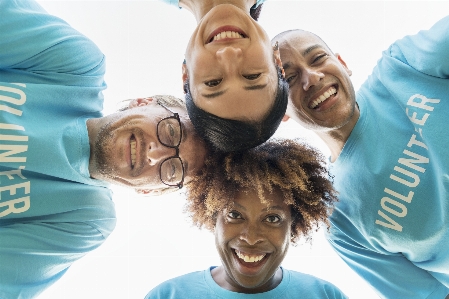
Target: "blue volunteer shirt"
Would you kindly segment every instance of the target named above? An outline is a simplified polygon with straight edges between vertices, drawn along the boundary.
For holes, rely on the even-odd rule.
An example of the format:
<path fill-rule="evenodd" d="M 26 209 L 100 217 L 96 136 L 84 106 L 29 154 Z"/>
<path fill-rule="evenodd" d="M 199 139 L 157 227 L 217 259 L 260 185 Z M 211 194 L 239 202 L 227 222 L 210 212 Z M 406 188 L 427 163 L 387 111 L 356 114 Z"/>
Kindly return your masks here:
<path fill-rule="evenodd" d="M 210 267 L 208 270 L 193 272 L 167 281 L 156 287 L 148 293 L 145 299 L 190 299 L 197 298 L 220 299 L 270 299 L 274 298 L 291 299 L 296 299 L 300 297 L 302 299 L 343 299 L 348 298 L 336 287 L 328 282 L 312 276 L 294 271 L 287 270 L 282 267 L 283 275 L 281 283 L 275 288 L 267 292 L 255 294 L 247 294 L 234 292 L 224 289 L 217 284 L 212 277 L 211 272 L 215 267 Z"/>
<path fill-rule="evenodd" d="M 115 211 L 111 192 L 106 184 L 90 178 L 88 167 L 90 151 L 86 122 L 90 118 L 102 116 L 105 65 L 104 56 L 95 44 L 60 19 L 50 15 L 34 1 L 28 0 L 0 1 L 0 241 L 0 299 L 32 298 L 36 296 L 62 276 L 72 263 L 103 243 L 115 227 Z"/>
<path fill-rule="evenodd" d="M 397 41 L 384 52 L 372 74 L 357 93 L 357 102 L 360 108 L 360 117 L 336 162 L 331 165 L 331 171 L 340 200 L 331 217 L 332 229 L 328 237 L 331 244 L 348 265 L 373 286 L 382 298 L 444 298 L 449 292 L 449 140 L 447 131 L 449 104 L 449 16 L 438 22 L 430 29 Z"/>

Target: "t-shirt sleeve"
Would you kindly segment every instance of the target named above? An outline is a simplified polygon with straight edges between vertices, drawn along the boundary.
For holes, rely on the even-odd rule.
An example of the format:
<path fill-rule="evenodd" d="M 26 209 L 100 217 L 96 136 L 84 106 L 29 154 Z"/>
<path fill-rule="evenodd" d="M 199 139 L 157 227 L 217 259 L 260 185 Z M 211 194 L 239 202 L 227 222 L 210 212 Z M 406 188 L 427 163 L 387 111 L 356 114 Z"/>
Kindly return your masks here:
<path fill-rule="evenodd" d="M 415 35 L 407 36 L 397 41 L 387 50 L 391 56 L 401 60 L 415 69 L 425 74 L 441 78 L 449 78 L 449 15 L 439 21 L 428 30 L 423 30 Z"/>
<path fill-rule="evenodd" d="M 0 1 L 0 81 L 7 82 L 13 82 L 55 84 L 81 86 L 100 86 L 104 84 L 103 79 L 105 70 L 104 55 L 93 42 L 73 28 L 63 20 L 49 14 L 37 3 L 32 0 L 13 0 L 9 1 Z"/>
<path fill-rule="evenodd" d="M 401 254 L 385 254 L 367 248 L 351 239 L 334 227 L 332 233 L 327 235 L 328 240 L 337 253 L 351 268 L 374 288 L 381 298 L 412 298 L 443 299 L 449 293 L 449 289 L 443 285 L 430 274 L 426 271 L 416 266 Z"/>
<path fill-rule="evenodd" d="M 179 7 L 179 4 L 180 0 L 159 0 L 167 4 L 172 5 L 178 7 Z"/>
<path fill-rule="evenodd" d="M 63 275 L 67 271 L 71 264 L 102 244 L 105 239 L 104 234 L 88 222 L 53 222 L 31 221 L 26 223 L 16 223 L 0 227 L 0 272 L 0 298 L 4 299 L 23 298 L 34 298 Z"/>

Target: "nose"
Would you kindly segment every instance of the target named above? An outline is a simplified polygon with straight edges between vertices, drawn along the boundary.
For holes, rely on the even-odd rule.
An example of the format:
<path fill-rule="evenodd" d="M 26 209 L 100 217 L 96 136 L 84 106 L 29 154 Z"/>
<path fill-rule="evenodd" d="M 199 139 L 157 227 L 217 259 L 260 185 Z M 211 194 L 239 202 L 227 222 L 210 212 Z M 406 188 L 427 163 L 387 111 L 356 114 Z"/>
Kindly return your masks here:
<path fill-rule="evenodd" d="M 173 156 L 176 154 L 176 150 L 174 148 L 170 148 L 165 146 L 161 144 L 158 144 L 154 142 L 151 142 L 147 151 L 147 158 L 148 160 L 150 165 L 155 165 L 169 157 Z"/>
<path fill-rule="evenodd" d="M 247 224 L 241 231 L 240 236 L 240 240 L 244 241 L 250 245 L 254 245 L 263 242 L 264 238 L 258 225 L 259 224 Z"/>
<path fill-rule="evenodd" d="M 238 66 L 239 66 L 241 61 L 243 58 L 243 54 L 241 49 L 240 48 L 236 48 L 232 46 L 229 46 L 222 48 L 216 52 L 216 55 L 219 63 L 224 67 L 227 72 L 231 72 L 236 71 Z"/>
<path fill-rule="evenodd" d="M 301 78 L 302 79 L 303 89 L 306 91 L 311 87 L 317 84 L 320 80 L 324 78 L 324 74 L 321 72 L 314 69 L 307 68 L 302 71 Z"/>

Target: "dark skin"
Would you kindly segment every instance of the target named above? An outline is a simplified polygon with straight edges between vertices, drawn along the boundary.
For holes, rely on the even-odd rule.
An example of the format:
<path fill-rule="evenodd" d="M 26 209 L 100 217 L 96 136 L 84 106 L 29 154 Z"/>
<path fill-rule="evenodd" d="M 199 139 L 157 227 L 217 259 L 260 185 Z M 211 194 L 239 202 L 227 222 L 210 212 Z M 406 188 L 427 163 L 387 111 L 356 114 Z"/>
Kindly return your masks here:
<path fill-rule="evenodd" d="M 222 287 L 231 291 L 243 293 L 261 293 L 274 289 L 282 281 L 282 271 L 279 267 L 288 251 L 290 241 L 292 220 L 290 206 L 283 202 L 283 194 L 279 191 L 271 193 L 266 192 L 265 195 L 269 201 L 262 204 L 256 190 L 245 190 L 236 194 L 233 207 L 218 214 L 215 230 L 216 247 L 222 262 L 222 266 L 213 269 L 211 273 L 215 281 Z"/>

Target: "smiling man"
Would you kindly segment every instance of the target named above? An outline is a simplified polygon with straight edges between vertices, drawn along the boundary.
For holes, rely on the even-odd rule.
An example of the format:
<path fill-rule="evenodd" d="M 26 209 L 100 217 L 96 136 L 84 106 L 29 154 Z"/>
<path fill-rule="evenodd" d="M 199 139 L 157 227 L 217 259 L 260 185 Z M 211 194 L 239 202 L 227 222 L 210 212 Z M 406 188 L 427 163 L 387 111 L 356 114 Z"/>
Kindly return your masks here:
<path fill-rule="evenodd" d="M 447 174 L 449 170 L 449 161 L 447 153 L 449 142 L 446 131 L 449 107 L 449 34 L 449 17 L 445 17 L 429 29 L 396 41 L 385 51 L 367 80 L 356 94 L 349 77 L 351 73 L 340 55 L 334 54 L 319 37 L 309 32 L 298 30 L 284 32 L 272 40 L 279 42 L 287 80 L 290 87 L 290 101 L 287 115 L 306 128 L 313 130 L 328 146 L 331 152 L 330 169 L 340 200 L 330 218 L 332 226 L 327 239 L 344 261 L 368 282 L 382 298 L 449 298 L 449 202 Z"/>
<path fill-rule="evenodd" d="M 90 177 L 133 188 L 140 193 L 149 194 L 158 194 L 172 191 L 182 187 L 184 182 L 188 182 L 203 166 L 206 153 L 205 143 L 197 136 L 187 115 L 184 103 L 175 97 L 166 95 L 162 96 L 158 95 L 148 98 L 141 98 L 130 101 L 127 109 L 99 118 L 91 118 L 86 121 L 89 134 L 90 151 L 89 168 Z"/>
<path fill-rule="evenodd" d="M 321 299 L 328 298 L 347 298 L 340 290 L 330 283 L 309 275 L 281 268 L 281 264 L 287 253 L 291 242 L 295 243 L 300 237 L 311 238 L 311 233 L 322 224 L 327 225 L 327 219 L 336 197 L 320 154 L 309 146 L 288 140 L 282 141 L 269 141 L 258 147 L 243 153 L 230 154 L 221 156 L 215 155 L 209 158 L 200 176 L 196 177 L 188 188 L 188 209 L 193 221 L 197 226 L 206 228 L 214 232 L 216 246 L 222 265 L 195 272 L 166 281 L 149 292 L 145 299 L 156 299 L 175 298 L 179 299 L 202 298 L 252 298 L 256 299 L 287 298 Z"/>
<path fill-rule="evenodd" d="M 157 193 L 179 189 L 202 166 L 205 153 L 204 143 L 196 136 L 188 119 L 185 106 L 177 99 L 167 96 L 159 96 L 131 101 L 128 109 L 106 116 L 102 116 L 105 63 L 105 57 L 95 44 L 59 18 L 50 15 L 33 0 L 0 1 L 0 241 L 0 299 L 34 298 L 63 275 L 75 261 L 102 244 L 114 229 L 116 221 L 115 210 L 109 183 L 124 185 L 145 193 Z"/>

